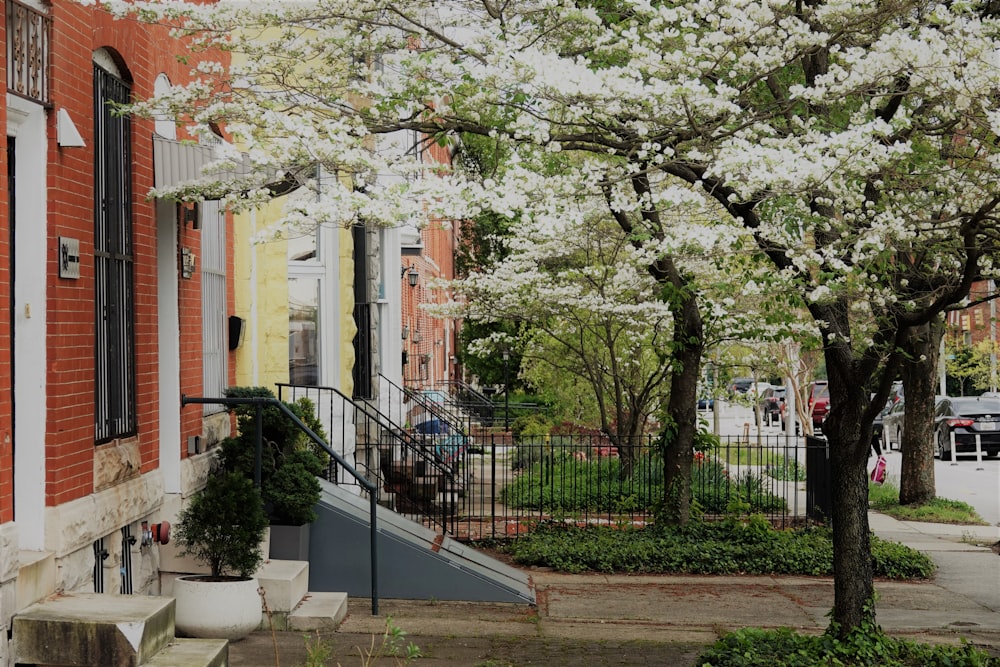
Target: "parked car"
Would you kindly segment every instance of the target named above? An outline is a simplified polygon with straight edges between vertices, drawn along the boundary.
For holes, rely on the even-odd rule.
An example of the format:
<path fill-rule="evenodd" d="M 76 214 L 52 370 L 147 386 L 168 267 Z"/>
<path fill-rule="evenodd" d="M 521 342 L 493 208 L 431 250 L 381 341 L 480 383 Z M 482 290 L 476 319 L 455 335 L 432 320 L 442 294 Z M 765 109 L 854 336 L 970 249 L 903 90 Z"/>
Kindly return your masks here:
<path fill-rule="evenodd" d="M 902 450 L 902 438 L 905 431 L 904 426 L 905 402 L 903 398 L 899 397 L 894 401 L 891 397 L 887 406 L 888 412 L 883 411 L 882 425 L 883 435 L 883 440 L 888 450 L 897 449 Z M 948 396 L 938 395 L 935 399 L 935 412 L 941 403 Z"/>
<path fill-rule="evenodd" d="M 780 423 L 781 417 L 781 408 L 784 401 L 785 393 L 785 388 L 782 386 L 771 386 L 762 393 L 759 403 L 760 407 L 762 421 L 769 426 L 774 422 Z"/>
<path fill-rule="evenodd" d="M 732 394 L 745 394 L 753 384 L 753 378 L 734 378 L 729 388 Z"/>
<path fill-rule="evenodd" d="M 883 441 L 887 450 L 897 449 L 901 449 L 901 445 L 905 410 L 905 401 L 900 399 L 892 403 L 890 398 L 890 405 L 889 410 L 884 416 L 882 420 Z"/>
<path fill-rule="evenodd" d="M 808 412 L 810 413 L 814 432 L 822 429 L 822 425 L 829 411 L 829 389 L 827 380 L 818 380 L 811 383 L 810 388 L 810 395 L 808 403 Z"/>
<path fill-rule="evenodd" d="M 697 402 L 697 410 L 712 410 L 714 407 L 714 399 L 711 397 L 700 397 Z"/>
<path fill-rule="evenodd" d="M 935 412 L 935 432 L 936 454 L 943 461 L 947 461 L 960 454 L 976 454 L 976 440 L 978 436 L 983 455 L 994 457 L 1000 455 L 1000 398 L 982 397 L 945 397 L 939 402 Z M 952 444 L 952 436 L 954 436 L 954 448 Z"/>
<path fill-rule="evenodd" d="M 886 444 L 884 433 L 883 422 L 884 418 L 889 412 L 892 406 L 892 402 L 887 400 L 886 404 L 873 421 L 873 427 L 872 440 L 873 444 L 878 442 L 880 450 L 884 444 Z"/>

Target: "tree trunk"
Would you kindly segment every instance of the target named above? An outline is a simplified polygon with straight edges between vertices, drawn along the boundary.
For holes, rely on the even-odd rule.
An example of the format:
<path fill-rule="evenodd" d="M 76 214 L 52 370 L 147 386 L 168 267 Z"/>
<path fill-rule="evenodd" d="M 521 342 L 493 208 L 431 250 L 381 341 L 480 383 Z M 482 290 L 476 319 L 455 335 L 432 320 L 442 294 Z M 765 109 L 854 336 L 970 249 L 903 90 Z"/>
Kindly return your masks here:
<path fill-rule="evenodd" d="M 670 395 L 667 410 L 668 417 L 675 432 L 675 437 L 668 442 L 664 452 L 664 496 L 662 518 L 670 525 L 684 525 L 689 521 L 691 504 L 691 471 L 697 422 L 697 388 L 704 344 L 702 319 L 694 295 L 686 294 L 683 298 L 679 298 L 672 310 L 674 318 L 674 331 Z"/>
<path fill-rule="evenodd" d="M 824 348 L 830 388 L 830 412 L 824 425 L 824 432 L 829 442 L 832 470 L 831 486 L 834 572 L 834 599 L 833 622 L 838 636 L 843 637 L 866 621 L 874 619 L 873 596 L 874 592 L 868 512 L 868 481 L 867 462 L 871 444 L 872 423 L 862 423 L 864 410 L 869 402 L 866 389 L 868 377 L 863 377 L 853 363 L 853 355 L 847 342 L 827 342 Z"/>
<path fill-rule="evenodd" d="M 923 504 L 935 498 L 934 454 L 935 444 L 934 415 L 936 388 L 936 376 L 940 342 L 944 331 L 943 319 L 939 318 L 928 324 L 911 329 L 903 342 L 905 358 L 902 364 L 902 378 L 905 391 L 904 427 L 901 444 L 902 462 L 899 498 L 902 505 Z"/>

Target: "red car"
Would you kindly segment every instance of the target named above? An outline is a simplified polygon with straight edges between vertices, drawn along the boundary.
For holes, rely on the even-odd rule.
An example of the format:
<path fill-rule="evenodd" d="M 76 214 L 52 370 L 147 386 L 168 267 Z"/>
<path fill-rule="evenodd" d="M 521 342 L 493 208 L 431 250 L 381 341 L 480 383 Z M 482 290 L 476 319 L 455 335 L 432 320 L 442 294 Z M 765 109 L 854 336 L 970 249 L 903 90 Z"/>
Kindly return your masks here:
<path fill-rule="evenodd" d="M 826 380 L 812 382 L 810 386 L 810 396 L 808 406 L 809 412 L 811 416 L 814 432 L 822 429 L 822 425 L 829 411 L 829 388 Z"/>

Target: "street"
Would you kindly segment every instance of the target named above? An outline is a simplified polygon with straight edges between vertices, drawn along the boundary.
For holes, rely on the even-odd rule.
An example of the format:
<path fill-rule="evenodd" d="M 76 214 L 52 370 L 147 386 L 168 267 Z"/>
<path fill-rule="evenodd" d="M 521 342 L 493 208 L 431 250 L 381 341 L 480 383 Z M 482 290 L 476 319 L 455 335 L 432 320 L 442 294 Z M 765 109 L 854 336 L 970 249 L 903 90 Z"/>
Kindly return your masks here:
<path fill-rule="evenodd" d="M 981 517 L 991 525 L 1000 526 L 1000 458 L 985 459 L 978 463 L 974 457 L 961 457 L 952 461 L 941 461 L 935 458 L 935 484 L 938 497 L 965 502 L 974 507 Z M 753 411 L 748 407 L 726 401 L 720 401 L 719 434 L 725 436 L 738 436 L 749 430 L 750 436 L 757 433 Z M 901 464 L 901 452 L 884 450 L 888 465 L 886 478 L 890 484 L 899 485 Z M 777 435 L 782 433 L 780 426 L 762 426 L 761 434 Z M 712 412 L 701 412 L 711 429 L 713 422 Z M 869 462 L 874 465 L 874 455 Z"/>
<path fill-rule="evenodd" d="M 974 507 L 982 518 L 991 525 L 1000 525 L 1000 459 L 992 458 L 978 462 L 973 458 L 963 456 L 949 462 L 935 459 L 935 484 L 938 497 L 965 502 Z M 885 452 L 888 465 L 888 481 L 898 486 L 902 456 L 899 451 Z"/>

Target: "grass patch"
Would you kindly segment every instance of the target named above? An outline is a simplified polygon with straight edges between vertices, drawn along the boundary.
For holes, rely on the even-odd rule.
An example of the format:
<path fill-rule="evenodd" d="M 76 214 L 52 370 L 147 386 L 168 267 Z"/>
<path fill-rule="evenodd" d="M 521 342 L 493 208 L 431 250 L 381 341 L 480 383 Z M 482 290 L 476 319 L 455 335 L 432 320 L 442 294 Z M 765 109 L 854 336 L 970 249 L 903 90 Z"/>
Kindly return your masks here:
<path fill-rule="evenodd" d="M 899 520 L 951 524 L 988 525 L 971 505 L 964 502 L 940 498 L 936 498 L 922 505 L 899 505 L 899 488 L 891 484 L 887 483 L 882 485 L 869 484 L 869 507 Z"/>
<path fill-rule="evenodd" d="M 720 446 L 710 452 L 729 465 L 743 465 L 766 467 L 784 465 L 787 458 L 781 451 L 763 446 L 743 445 L 736 447 Z"/>
<path fill-rule="evenodd" d="M 751 516 L 743 519 L 729 519 L 717 522 L 694 522 L 688 526 L 663 528 L 652 526 L 640 529 L 590 525 L 582 526 L 551 522 L 542 523 L 532 532 L 500 547 L 519 565 L 548 567 L 567 572 L 710 574 L 715 575 L 746 574 L 782 574 L 816 576 L 833 576 L 832 532 L 825 526 L 791 530 L 774 530 L 763 518 Z M 930 577 L 934 571 L 933 561 L 923 553 L 901 544 L 882 540 L 872 535 L 872 557 L 875 577 L 892 579 L 917 579 Z"/>

